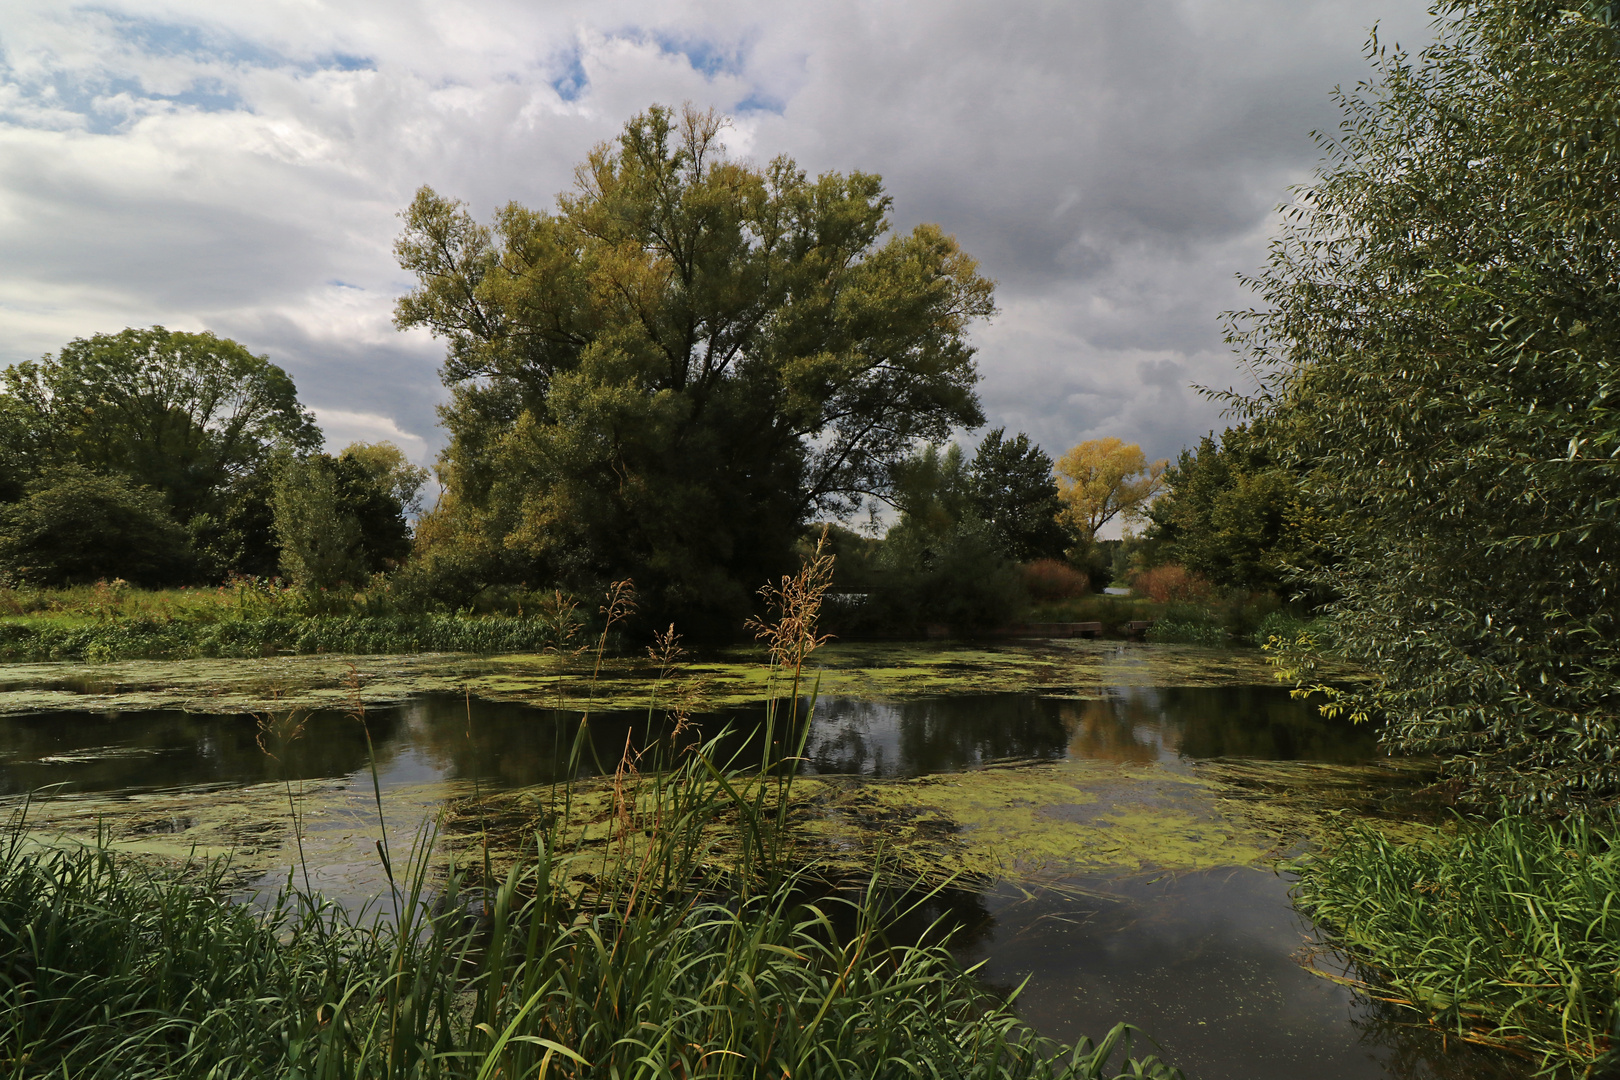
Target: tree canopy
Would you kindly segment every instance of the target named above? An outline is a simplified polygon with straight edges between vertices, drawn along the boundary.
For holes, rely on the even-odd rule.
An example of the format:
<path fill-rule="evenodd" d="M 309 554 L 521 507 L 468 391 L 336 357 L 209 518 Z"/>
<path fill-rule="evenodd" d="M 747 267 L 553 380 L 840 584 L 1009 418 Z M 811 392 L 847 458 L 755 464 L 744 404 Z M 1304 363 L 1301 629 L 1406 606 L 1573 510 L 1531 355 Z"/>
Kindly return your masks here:
<path fill-rule="evenodd" d="M 119 577 L 144 586 L 165 586 L 184 580 L 192 572 L 192 559 L 185 532 L 172 520 L 159 494 L 132 486 L 124 477 L 99 475 L 75 465 L 47 469 L 31 483 L 24 499 L 0 508 L 0 570 L 14 580 L 36 585 L 72 585 Z"/>
<path fill-rule="evenodd" d="M 1239 316 L 1233 332 L 1263 380 L 1263 393 L 1248 405 L 1277 425 L 1334 527 L 1335 564 L 1322 571 L 1322 583 L 1342 597 L 1332 611 L 1333 633 L 1348 655 L 1377 676 L 1366 690 L 1338 693 L 1336 706 L 1381 719 L 1395 747 L 1441 754 L 1475 798 L 1568 808 L 1620 798 L 1615 752 L 1620 742 L 1620 629 L 1615 619 L 1620 586 L 1620 381 L 1620 36 L 1604 9 L 1543 0 L 1446 0 L 1436 6 L 1438 40 L 1416 57 L 1373 44 L 1377 78 L 1343 99 L 1344 121 L 1315 180 L 1303 189 L 1255 287 L 1261 303 Z"/>
<path fill-rule="evenodd" d="M 456 547 L 516 559 L 503 573 L 574 584 L 631 574 L 654 604 L 735 622 L 758 584 L 784 568 L 801 525 L 814 513 L 844 514 L 889 489 L 891 465 L 917 443 L 981 421 L 968 325 L 993 313 L 992 286 L 950 236 L 930 224 L 891 234 L 890 201 L 877 177 L 859 172 L 809 178 L 786 157 L 759 168 L 726 156 L 715 114 L 654 108 L 630 121 L 617 141 L 599 146 L 577 170 L 577 187 L 550 212 L 509 204 L 482 226 L 458 203 L 423 188 L 409 208 L 396 253 L 420 283 L 396 307 L 400 327 L 426 326 L 449 343 L 442 375 L 453 396 L 443 414 L 451 439 L 442 461 L 447 491 L 430 533 L 457 536 Z"/>
<path fill-rule="evenodd" d="M 1212 433 L 1202 438 L 1196 448 L 1185 449 L 1163 475 L 1163 491 L 1146 511 L 1149 522 L 1145 535 L 1155 562 L 1178 563 L 1216 585 L 1254 590 L 1292 592 L 1307 588 L 1299 576 L 1319 567 L 1327 556 L 1322 544 L 1328 526 L 1305 492 L 1303 478 L 1281 462 L 1263 427 L 1245 424 L 1229 428 L 1217 440 Z"/>
<path fill-rule="evenodd" d="M 53 356 L 13 365 L 0 374 L 0 436 L 6 443 L 4 464 L 14 471 L 8 483 L 18 489 L 42 469 L 73 463 L 97 473 L 118 475 L 163 494 L 175 518 L 184 525 L 196 514 L 222 511 L 220 498 L 234 478 L 262 464 L 276 445 L 305 452 L 318 448 L 321 437 L 310 413 L 299 405 L 293 382 L 282 369 L 231 340 L 208 333 L 175 332 L 158 326 L 74 339 Z"/>
<path fill-rule="evenodd" d="M 1062 521 L 1077 531 L 1083 542 L 1093 541 L 1101 528 L 1117 516 L 1129 521 L 1140 518 L 1149 502 L 1162 486 L 1162 475 L 1168 464 L 1164 459 L 1149 465 L 1139 445 L 1125 443 L 1116 436 L 1083 442 L 1070 449 L 1055 465 L 1058 493 L 1063 506 Z"/>
<path fill-rule="evenodd" d="M 1074 539 L 1058 520 L 1063 508 L 1053 476 L 1053 460 L 1024 433 L 1006 439 L 1004 428 L 997 428 L 984 435 L 975 453 L 970 472 L 973 507 L 979 518 L 990 528 L 1003 555 L 1019 563 L 1048 558 L 1061 558 Z"/>

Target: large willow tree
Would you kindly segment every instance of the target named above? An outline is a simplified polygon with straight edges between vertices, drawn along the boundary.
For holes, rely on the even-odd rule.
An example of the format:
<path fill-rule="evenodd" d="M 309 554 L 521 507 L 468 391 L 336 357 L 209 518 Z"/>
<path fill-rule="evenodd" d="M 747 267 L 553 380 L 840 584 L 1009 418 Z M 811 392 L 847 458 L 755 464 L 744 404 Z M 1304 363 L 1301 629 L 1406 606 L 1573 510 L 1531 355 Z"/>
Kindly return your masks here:
<path fill-rule="evenodd" d="M 460 205 L 424 188 L 410 207 L 396 253 L 420 283 L 396 308 L 400 327 L 425 326 L 449 341 L 443 376 L 454 397 L 442 412 L 452 440 L 442 460 L 448 495 L 423 532 L 444 559 L 478 553 L 496 575 L 578 584 L 627 575 L 666 612 L 734 620 L 762 581 L 785 566 L 798 529 L 812 514 L 848 512 L 868 495 L 885 493 L 890 466 L 918 439 L 938 440 L 954 426 L 981 422 L 967 325 L 992 312 L 992 288 L 951 237 L 926 224 L 904 234 L 889 233 L 889 200 L 875 176 L 826 174 L 812 180 L 783 157 L 760 169 L 725 156 L 715 115 L 652 108 L 578 167 L 576 188 L 547 213 L 510 203 L 485 227 Z"/>
<path fill-rule="evenodd" d="M 1394 747 L 1443 755 L 1466 791 L 1481 800 L 1571 809 L 1620 796 L 1620 624 L 1620 37 L 1608 11 L 1557 0 L 1446 0 L 1435 7 L 1437 42 L 1415 58 L 1373 46 L 1378 76 L 1343 101 L 1345 122 L 1255 285 L 1264 302 L 1239 319 L 1235 335 L 1265 379 L 1259 402 L 1309 471 L 1322 513 L 1338 524 L 1337 560 L 1322 583 L 1343 598 L 1331 611 L 1337 641 L 1377 679 L 1368 689 L 1340 695 L 1338 705 L 1380 719 Z"/>

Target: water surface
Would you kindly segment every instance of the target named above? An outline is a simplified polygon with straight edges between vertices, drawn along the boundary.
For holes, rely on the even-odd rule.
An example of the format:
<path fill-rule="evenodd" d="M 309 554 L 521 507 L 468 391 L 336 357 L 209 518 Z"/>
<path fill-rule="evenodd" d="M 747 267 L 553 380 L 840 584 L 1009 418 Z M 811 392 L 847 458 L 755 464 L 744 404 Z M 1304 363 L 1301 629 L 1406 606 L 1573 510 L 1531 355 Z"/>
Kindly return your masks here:
<path fill-rule="evenodd" d="M 947 916 L 958 952 L 994 990 L 1023 986 L 1018 1008 L 1042 1033 L 1065 1040 L 1100 1035 L 1120 1019 L 1142 1026 L 1193 1079 L 1353 1080 L 1492 1075 L 1496 1059 L 1442 1053 L 1435 1039 L 1403 1027 L 1364 998 L 1305 970 L 1300 955 L 1316 936 L 1290 905 L 1286 877 L 1247 867 L 1058 881 L 1035 891 L 1004 886 L 936 897 L 916 917 Z M 341 894 L 376 888 L 378 882 L 368 825 L 371 739 L 386 806 L 407 826 L 447 794 L 552 783 L 614 764 L 625 748 L 655 744 L 668 726 L 639 712 L 594 715 L 587 725 L 592 751 L 576 769 L 568 765 L 581 714 L 437 693 L 366 712 L 364 724 L 336 709 L 297 715 L 297 738 L 278 738 L 252 716 L 160 711 L 101 712 L 69 711 L 0 715 L 0 794 L 18 795 L 50 785 L 83 799 L 95 794 L 138 802 L 159 792 L 207 790 L 225 807 L 233 795 L 284 780 L 332 794 L 305 822 L 315 887 Z M 1275 686 L 1153 687 L 1126 682 L 1089 698 L 1008 692 L 890 701 L 831 694 L 816 702 L 805 732 L 788 723 L 780 733 L 784 748 L 804 735 L 804 773 L 899 778 L 959 772 L 1019 761 L 1100 761 L 1178 771 L 1212 759 L 1357 763 L 1377 752 L 1367 729 L 1328 720 Z M 744 763 L 757 756 L 763 710 L 743 709 L 695 718 L 703 733 L 733 732 L 726 749 Z M 149 824 L 184 840 L 185 819 Z M 244 825 L 243 843 L 260 835 Z"/>

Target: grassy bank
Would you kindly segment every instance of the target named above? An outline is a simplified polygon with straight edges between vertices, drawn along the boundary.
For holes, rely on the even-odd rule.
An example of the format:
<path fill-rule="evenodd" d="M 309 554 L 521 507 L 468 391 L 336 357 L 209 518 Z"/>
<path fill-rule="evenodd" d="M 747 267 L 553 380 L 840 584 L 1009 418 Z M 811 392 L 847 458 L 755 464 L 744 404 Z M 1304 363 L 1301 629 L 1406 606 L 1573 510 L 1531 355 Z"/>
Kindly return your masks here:
<path fill-rule="evenodd" d="M 1030 611 L 1028 622 L 1101 622 L 1107 635 L 1125 636 L 1125 629 L 1131 622 L 1151 622 L 1145 636 L 1149 642 L 1216 646 L 1239 645 L 1264 645 L 1271 636 L 1294 638 L 1313 623 L 1281 606 L 1274 596 L 1242 594 L 1225 597 L 1209 596 L 1197 599 L 1155 599 L 1149 596 L 1090 595 L 1036 603 Z"/>
<path fill-rule="evenodd" d="M 1568 1070 L 1577 1075 L 1605 1075 L 1620 1062 L 1614 1043 L 1620 1021 L 1620 849 L 1615 843 L 1617 821 L 1556 823 L 1509 817 L 1489 824 L 1469 823 L 1454 835 L 1401 845 L 1373 832 L 1355 833 L 1301 864 L 1297 898 L 1301 909 L 1327 928 L 1359 964 L 1376 994 L 1462 1039 L 1530 1055 L 1550 1070 Z"/>
<path fill-rule="evenodd" d="M 385 594 L 308 595 L 263 579 L 246 579 L 215 588 L 140 590 L 118 582 L 59 589 L 0 588 L 0 660 L 83 660 L 241 658 L 286 653 L 382 654 L 420 652 L 521 652 L 561 645 L 578 636 L 585 623 L 570 600 L 557 594 L 534 598 L 528 609 L 516 602 L 508 613 L 410 613 L 391 608 Z"/>
<path fill-rule="evenodd" d="M 383 654 L 419 652 L 463 652 L 486 653 L 537 651 L 559 642 L 555 624 L 548 619 L 528 617 L 485 617 L 429 614 L 421 615 L 343 615 L 232 617 L 215 620 L 132 617 L 85 623 L 45 618 L 0 621 L 0 660 L 66 660 L 175 659 L 201 657 L 251 657 L 285 653 Z"/>

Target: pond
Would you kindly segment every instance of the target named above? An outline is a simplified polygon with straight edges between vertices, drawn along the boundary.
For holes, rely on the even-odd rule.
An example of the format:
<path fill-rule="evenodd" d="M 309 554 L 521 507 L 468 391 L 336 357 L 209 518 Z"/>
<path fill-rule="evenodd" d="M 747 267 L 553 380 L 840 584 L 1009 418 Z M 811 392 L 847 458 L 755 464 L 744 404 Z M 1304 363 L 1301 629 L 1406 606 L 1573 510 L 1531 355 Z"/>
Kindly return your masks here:
<path fill-rule="evenodd" d="M 1313 709 L 1212 654 L 1222 679 L 1188 677 L 1187 653 L 1155 681 L 1151 647 L 1075 654 L 1071 662 L 1105 670 L 1055 677 L 1048 657 L 1029 685 L 993 693 L 943 692 L 934 674 L 920 684 L 924 694 L 824 692 L 809 715 L 800 772 L 851 797 L 954 815 L 959 831 L 991 837 L 1006 851 L 1005 874 L 936 895 L 912 919 L 943 918 L 957 929 L 953 947 L 992 989 L 1020 993 L 1019 1011 L 1043 1033 L 1065 1040 L 1099 1035 L 1120 1019 L 1140 1025 L 1191 1078 L 1354 1078 L 1521 1075 L 1491 1057 L 1443 1052 L 1438 1042 L 1304 965 L 1316 935 L 1288 903 L 1289 880 L 1273 869 L 1286 829 L 1267 816 L 1279 776 L 1317 798 L 1338 782 L 1359 792 L 1370 775 L 1399 794 L 1415 782 L 1411 771 L 1367 772 L 1377 753 L 1367 729 L 1323 720 Z M 367 706 L 364 726 L 342 708 L 290 712 L 297 738 L 278 738 L 260 725 L 274 711 L 221 713 L 164 708 L 67 708 L 74 698 L 100 705 L 96 679 L 72 685 L 55 672 L 53 708 L 15 712 L 0 692 L 0 795 L 52 791 L 28 810 L 39 828 L 86 836 L 98 831 L 135 850 L 167 857 L 234 852 L 249 892 L 308 872 L 310 886 L 356 905 L 380 889 L 370 762 L 375 757 L 385 819 L 396 844 L 448 797 L 550 784 L 565 779 L 580 712 L 433 688 Z M 591 716 L 587 772 L 657 738 L 666 724 L 622 709 Z M 756 755 L 760 707 L 734 704 L 693 717 L 705 734 L 734 733 L 727 752 Z M 289 803 L 299 810 L 307 869 L 293 870 Z M 1314 960 L 1324 970 L 1342 972 L 1328 953 Z M 1009 661 L 1028 663 L 1031 651 L 1009 648 Z"/>

